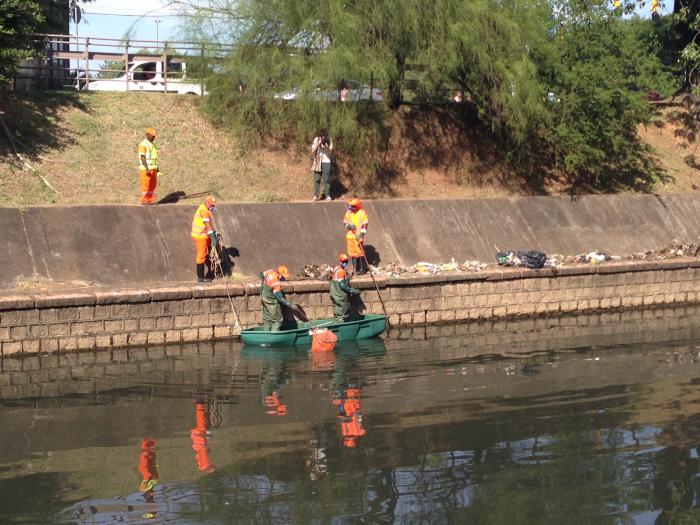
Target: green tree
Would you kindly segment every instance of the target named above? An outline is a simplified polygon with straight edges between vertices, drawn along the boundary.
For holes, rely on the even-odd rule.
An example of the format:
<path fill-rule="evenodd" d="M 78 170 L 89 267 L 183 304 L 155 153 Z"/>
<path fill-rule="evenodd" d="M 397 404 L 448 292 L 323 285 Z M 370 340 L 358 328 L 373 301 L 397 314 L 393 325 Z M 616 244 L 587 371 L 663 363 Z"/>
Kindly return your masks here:
<path fill-rule="evenodd" d="M 3 0 L 0 4 L 0 82 L 7 80 L 15 70 L 19 59 L 29 57 L 36 48 L 36 43 L 32 36 L 44 19 L 40 7 L 36 2 L 29 0 Z"/>

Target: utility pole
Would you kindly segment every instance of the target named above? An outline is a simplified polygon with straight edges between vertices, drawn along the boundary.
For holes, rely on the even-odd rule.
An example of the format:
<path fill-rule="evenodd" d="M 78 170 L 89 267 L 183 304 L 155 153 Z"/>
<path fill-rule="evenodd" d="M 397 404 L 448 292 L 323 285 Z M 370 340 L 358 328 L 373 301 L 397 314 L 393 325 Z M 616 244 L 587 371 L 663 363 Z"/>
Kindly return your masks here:
<path fill-rule="evenodd" d="M 160 19 L 155 19 L 154 21 L 156 25 L 156 40 L 159 41 L 159 24 L 163 21 Z"/>

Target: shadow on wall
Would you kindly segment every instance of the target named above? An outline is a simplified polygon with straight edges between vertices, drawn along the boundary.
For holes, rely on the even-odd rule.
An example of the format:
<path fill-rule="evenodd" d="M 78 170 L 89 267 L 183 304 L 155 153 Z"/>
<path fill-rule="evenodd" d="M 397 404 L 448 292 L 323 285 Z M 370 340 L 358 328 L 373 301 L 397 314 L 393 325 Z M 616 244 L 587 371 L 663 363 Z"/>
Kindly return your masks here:
<path fill-rule="evenodd" d="M 381 261 L 380 254 L 373 245 L 366 244 L 365 247 L 365 253 L 367 260 L 368 264 L 375 266 L 379 265 Z"/>

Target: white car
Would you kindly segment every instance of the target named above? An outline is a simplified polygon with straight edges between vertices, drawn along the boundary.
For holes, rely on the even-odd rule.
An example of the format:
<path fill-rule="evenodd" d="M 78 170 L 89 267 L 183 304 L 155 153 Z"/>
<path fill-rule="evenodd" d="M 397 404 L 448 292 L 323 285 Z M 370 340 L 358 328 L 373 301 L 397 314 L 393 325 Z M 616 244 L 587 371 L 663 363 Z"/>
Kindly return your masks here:
<path fill-rule="evenodd" d="M 384 101 L 384 91 L 377 88 L 372 88 L 357 81 L 353 80 L 343 81 L 343 87 L 336 90 L 327 89 L 318 84 L 309 92 L 311 98 L 315 100 L 336 101 L 357 101 L 361 100 Z M 301 89 L 297 87 L 287 92 L 275 94 L 273 98 L 291 101 L 301 97 Z"/>
<path fill-rule="evenodd" d="M 99 91 L 142 91 L 202 95 L 203 91 L 201 84 L 186 82 L 185 63 L 169 64 L 167 78 L 163 74 L 163 61 L 137 61 L 131 63 L 127 72 L 113 79 L 103 79 L 91 81 L 85 85 L 86 90 Z"/>

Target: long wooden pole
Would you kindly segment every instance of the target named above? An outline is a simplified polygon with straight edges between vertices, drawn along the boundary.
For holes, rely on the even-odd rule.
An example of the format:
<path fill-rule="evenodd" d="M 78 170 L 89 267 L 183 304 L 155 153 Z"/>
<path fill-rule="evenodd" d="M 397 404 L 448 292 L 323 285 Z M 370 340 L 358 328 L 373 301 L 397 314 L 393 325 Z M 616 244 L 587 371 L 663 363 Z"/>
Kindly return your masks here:
<path fill-rule="evenodd" d="M 373 274 L 369 268 L 369 263 L 367 259 L 363 244 L 361 242 L 356 233 L 355 235 L 356 239 L 361 252 L 362 257 L 364 260 L 373 283 L 378 294 L 379 300 L 384 314 L 387 320 L 387 324 L 389 327 L 391 326 L 390 319 L 387 313 L 387 311 L 376 280 Z"/>

